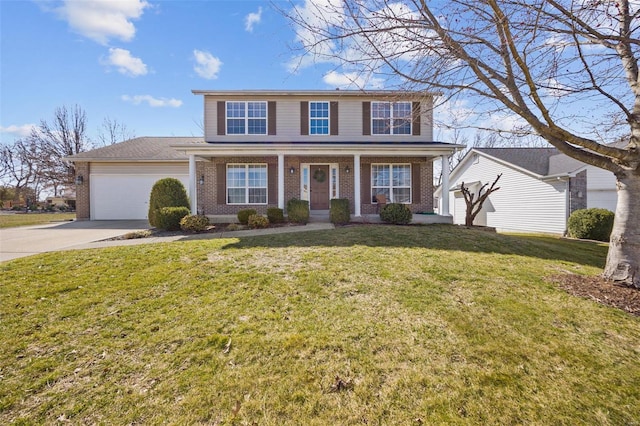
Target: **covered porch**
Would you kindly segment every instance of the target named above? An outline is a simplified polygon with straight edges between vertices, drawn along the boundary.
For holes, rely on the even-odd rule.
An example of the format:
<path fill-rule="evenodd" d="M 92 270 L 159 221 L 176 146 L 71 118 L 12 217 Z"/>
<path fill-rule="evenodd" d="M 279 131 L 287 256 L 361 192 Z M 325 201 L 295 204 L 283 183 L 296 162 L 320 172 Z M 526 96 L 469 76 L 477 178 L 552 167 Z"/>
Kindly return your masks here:
<path fill-rule="evenodd" d="M 240 209 L 254 208 L 263 215 L 270 206 L 286 210 L 286 201 L 295 198 L 309 201 L 312 221 L 328 221 L 329 200 L 336 198 L 349 198 L 352 220 L 374 223 L 379 220 L 376 193 L 386 194 L 388 202 L 400 202 L 410 206 L 416 223 L 451 223 L 447 202 L 442 202 L 439 215 L 433 214 L 433 164 L 436 160 L 443 166 L 443 185 L 448 185 L 449 156 L 458 146 L 440 143 L 316 143 L 201 143 L 172 146 L 189 157 L 188 191 L 192 211 L 207 215 L 213 222 L 230 223 Z"/>

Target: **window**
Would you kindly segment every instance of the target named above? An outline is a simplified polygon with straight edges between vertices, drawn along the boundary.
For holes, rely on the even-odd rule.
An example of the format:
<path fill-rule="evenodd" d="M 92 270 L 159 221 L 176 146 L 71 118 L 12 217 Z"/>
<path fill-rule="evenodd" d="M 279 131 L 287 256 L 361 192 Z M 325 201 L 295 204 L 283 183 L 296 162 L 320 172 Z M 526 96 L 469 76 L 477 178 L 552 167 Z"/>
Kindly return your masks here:
<path fill-rule="evenodd" d="M 226 114 L 227 134 L 254 135 L 267 135 L 267 102 L 262 102 L 226 102 Z"/>
<path fill-rule="evenodd" d="M 329 102 L 309 102 L 309 134 L 314 135 L 329 135 Z"/>
<path fill-rule="evenodd" d="M 229 164 L 227 167 L 227 204 L 267 204 L 267 164 Z"/>
<path fill-rule="evenodd" d="M 371 102 L 371 116 L 372 134 L 377 135 L 398 134 L 407 135 L 411 135 L 412 110 L 412 106 L 411 102 L 397 102 L 393 103 L 387 102 Z"/>
<path fill-rule="evenodd" d="M 372 164 L 371 169 L 371 192 L 372 202 L 376 203 L 375 196 L 378 194 L 385 194 L 388 202 L 411 204 L 411 164 Z"/>

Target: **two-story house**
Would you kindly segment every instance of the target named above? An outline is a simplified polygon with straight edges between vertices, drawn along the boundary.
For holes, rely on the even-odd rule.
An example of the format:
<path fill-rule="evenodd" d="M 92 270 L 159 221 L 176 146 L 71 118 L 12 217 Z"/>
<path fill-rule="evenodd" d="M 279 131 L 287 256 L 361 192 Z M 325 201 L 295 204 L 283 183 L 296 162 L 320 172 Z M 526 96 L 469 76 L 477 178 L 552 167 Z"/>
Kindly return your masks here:
<path fill-rule="evenodd" d="M 349 198 L 353 217 L 377 213 L 377 196 L 384 195 L 387 202 L 405 203 L 415 212 L 433 212 L 433 166 L 435 159 L 446 164 L 448 156 L 459 146 L 433 141 L 433 94 L 421 92 L 374 91 L 286 91 L 252 90 L 224 91 L 194 90 L 204 100 L 204 138 L 139 138 L 69 157 L 77 169 L 77 210 L 79 219 L 146 219 L 149 193 L 154 182 L 163 177 L 171 176 L 180 179 L 188 189 L 192 211 L 206 214 L 212 218 L 234 215 L 241 209 L 253 208 L 264 214 L 269 206 L 284 208 L 291 198 L 309 200 L 311 212 L 328 210 L 330 198 Z"/>

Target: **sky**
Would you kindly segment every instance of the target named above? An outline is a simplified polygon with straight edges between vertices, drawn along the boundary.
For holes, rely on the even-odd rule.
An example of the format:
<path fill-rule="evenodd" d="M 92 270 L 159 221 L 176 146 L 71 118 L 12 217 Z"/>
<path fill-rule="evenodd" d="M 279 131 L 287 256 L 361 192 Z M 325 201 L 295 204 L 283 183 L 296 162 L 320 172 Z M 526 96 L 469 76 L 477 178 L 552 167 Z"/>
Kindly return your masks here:
<path fill-rule="evenodd" d="M 136 136 L 202 136 L 203 98 L 190 93 L 194 89 L 219 90 L 253 89 L 293 90 L 297 89 L 312 90 L 346 88 L 347 78 L 326 64 L 296 67 L 295 32 L 290 23 L 274 6 L 284 9 L 292 7 L 288 1 L 214 0 L 205 1 L 151 0 L 0 0 L 0 141 L 5 144 L 25 136 L 42 120 L 52 121 L 56 108 L 80 106 L 86 112 L 89 137 L 96 141 L 104 118 L 115 120 Z"/>

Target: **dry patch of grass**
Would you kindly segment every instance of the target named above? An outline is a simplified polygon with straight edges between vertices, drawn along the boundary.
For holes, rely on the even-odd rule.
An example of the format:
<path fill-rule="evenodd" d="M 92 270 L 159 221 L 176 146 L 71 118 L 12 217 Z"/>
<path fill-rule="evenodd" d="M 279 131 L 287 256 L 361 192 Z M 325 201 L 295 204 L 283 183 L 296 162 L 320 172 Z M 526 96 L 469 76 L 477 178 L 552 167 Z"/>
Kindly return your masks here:
<path fill-rule="evenodd" d="M 69 423 L 278 424 L 639 424 L 640 319 L 568 294 L 543 279 L 561 269 L 590 277 L 600 272 L 607 247 L 542 237 L 508 236 L 442 226 L 416 227 L 363 226 L 320 232 L 151 245 L 40 255 L 0 265 L 0 345 L 0 423 Z"/>

